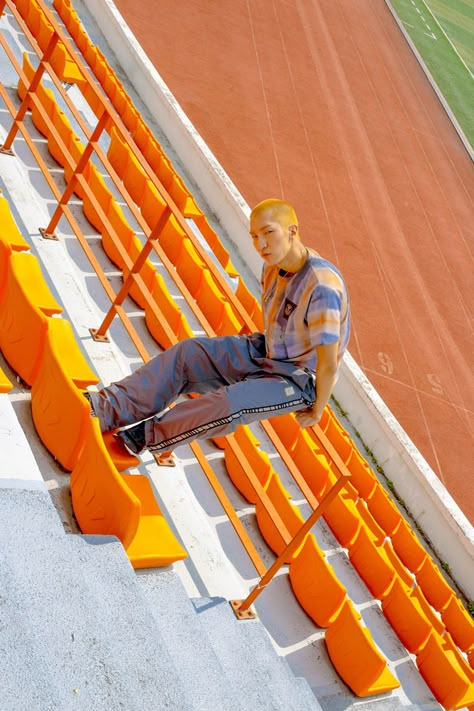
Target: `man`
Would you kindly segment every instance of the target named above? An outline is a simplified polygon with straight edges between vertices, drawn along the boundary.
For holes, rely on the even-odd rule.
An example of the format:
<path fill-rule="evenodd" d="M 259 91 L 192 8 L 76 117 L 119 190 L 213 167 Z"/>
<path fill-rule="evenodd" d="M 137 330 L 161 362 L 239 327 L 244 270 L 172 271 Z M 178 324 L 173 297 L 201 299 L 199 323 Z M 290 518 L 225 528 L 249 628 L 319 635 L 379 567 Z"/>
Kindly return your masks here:
<path fill-rule="evenodd" d="M 146 448 L 157 455 L 174 450 L 177 446 L 194 439 L 216 437 L 231 433 L 239 425 L 294 411 L 302 428 L 318 423 L 337 379 L 339 366 L 349 339 L 350 325 L 350 308 L 346 286 L 338 270 L 314 251 L 305 247 L 299 238 L 297 217 L 291 205 L 283 200 L 269 199 L 258 204 L 250 214 L 250 233 L 254 246 L 264 261 L 261 283 L 265 333 L 207 338 L 189 338 L 161 353 L 130 375 L 98 392 L 85 393 L 91 404 L 92 414 L 99 418 L 102 432 L 127 427 L 116 434 L 129 450 L 138 455 Z M 167 409 L 181 394 L 199 393 L 200 397 L 182 401 Z"/>

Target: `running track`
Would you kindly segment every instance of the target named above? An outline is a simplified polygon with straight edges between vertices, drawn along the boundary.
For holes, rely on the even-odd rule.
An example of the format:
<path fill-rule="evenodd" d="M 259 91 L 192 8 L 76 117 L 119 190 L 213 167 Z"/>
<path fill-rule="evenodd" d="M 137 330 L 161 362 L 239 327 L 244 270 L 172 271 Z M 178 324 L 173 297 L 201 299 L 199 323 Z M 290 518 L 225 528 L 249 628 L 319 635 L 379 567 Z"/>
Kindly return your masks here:
<path fill-rule="evenodd" d="M 351 290 L 354 321 L 350 352 L 466 515 L 474 522 L 474 407 L 472 330 L 473 278 L 473 165 L 383 0 L 189 0 L 156 2 L 152 0 L 115 0 L 117 8 L 201 135 L 250 205 L 270 196 L 283 197 L 296 205 L 303 240 L 340 267 Z"/>

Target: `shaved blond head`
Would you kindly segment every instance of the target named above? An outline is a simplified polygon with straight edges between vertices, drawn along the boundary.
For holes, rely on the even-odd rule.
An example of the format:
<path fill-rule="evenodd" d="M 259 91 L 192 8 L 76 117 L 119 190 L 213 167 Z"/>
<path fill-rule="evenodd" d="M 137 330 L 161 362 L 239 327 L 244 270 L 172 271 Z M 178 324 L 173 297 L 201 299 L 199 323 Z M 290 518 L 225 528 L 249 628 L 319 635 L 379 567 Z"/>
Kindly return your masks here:
<path fill-rule="evenodd" d="M 298 226 L 298 220 L 294 209 L 290 203 L 279 199 L 267 199 L 257 204 L 252 210 L 250 217 L 251 219 L 266 213 L 270 214 L 272 218 L 284 227 L 292 225 Z"/>

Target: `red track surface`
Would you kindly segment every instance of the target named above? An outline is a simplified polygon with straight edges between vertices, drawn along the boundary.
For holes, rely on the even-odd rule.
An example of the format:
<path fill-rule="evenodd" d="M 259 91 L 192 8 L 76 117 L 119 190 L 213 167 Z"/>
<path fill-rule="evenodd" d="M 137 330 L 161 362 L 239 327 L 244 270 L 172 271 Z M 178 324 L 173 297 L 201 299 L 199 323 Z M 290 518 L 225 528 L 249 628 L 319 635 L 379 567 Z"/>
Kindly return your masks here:
<path fill-rule="evenodd" d="M 283 197 L 296 205 L 303 240 L 341 267 L 351 290 L 354 329 L 349 351 L 467 516 L 474 522 L 474 400 L 472 368 L 473 240 L 473 165 L 383 0 L 223 0 L 207 3 L 197 0 L 166 1 L 144 0 L 114 0 L 123 17 L 197 129 L 250 205 L 268 197 Z"/>

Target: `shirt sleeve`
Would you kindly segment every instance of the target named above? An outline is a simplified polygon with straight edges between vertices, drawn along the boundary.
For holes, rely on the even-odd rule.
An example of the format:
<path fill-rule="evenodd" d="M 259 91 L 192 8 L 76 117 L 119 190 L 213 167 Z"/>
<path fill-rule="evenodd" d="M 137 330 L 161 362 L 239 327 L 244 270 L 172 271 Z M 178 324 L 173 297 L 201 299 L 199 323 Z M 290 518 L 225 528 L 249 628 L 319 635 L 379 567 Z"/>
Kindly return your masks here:
<path fill-rule="evenodd" d="M 313 291 L 308 308 L 306 318 L 310 334 L 311 343 L 313 347 L 334 343 L 339 341 L 340 337 L 341 313 L 341 291 L 333 286 L 319 283 Z"/>

